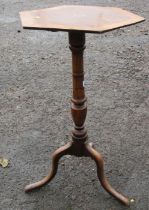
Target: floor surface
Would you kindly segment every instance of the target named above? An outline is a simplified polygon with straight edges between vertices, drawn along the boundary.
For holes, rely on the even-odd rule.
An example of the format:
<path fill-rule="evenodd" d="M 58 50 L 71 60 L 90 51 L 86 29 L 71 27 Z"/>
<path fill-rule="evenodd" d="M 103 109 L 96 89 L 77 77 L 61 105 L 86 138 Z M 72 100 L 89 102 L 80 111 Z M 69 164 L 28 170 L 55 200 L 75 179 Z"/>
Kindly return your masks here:
<path fill-rule="evenodd" d="M 9 167 L 5 168 L 0 167 L 0 210 L 127 210 L 149 210 L 149 20 L 149 0 L 140 1 L 118 0 L 73 0 L 54 0 L 38 1 L 20 0 L 1 0 L 0 5 L 0 155 L 9 160 Z M 69 135 L 72 127 L 72 122 L 70 113 L 71 85 L 71 55 L 69 50 L 67 33 L 60 32 L 54 33 L 46 31 L 31 31 L 22 29 L 19 16 L 19 11 L 50 7 L 64 4 L 78 4 L 121 7 L 146 18 L 144 22 L 100 35 L 88 34 L 86 38 L 85 65 L 85 72 L 86 94 L 88 98 L 88 114 L 86 122 L 90 141 L 94 143 L 98 151 L 104 156 L 105 164 L 105 172 L 112 186 L 126 195 L 135 199 L 135 203 L 130 207 L 123 206 L 103 190 L 97 179 L 95 163 L 90 159 L 65 156 L 61 159 L 58 174 L 52 182 L 40 190 L 26 195 L 23 190 L 25 185 L 41 179 L 47 174 L 51 164 L 51 155 L 54 150 L 71 140 Z"/>

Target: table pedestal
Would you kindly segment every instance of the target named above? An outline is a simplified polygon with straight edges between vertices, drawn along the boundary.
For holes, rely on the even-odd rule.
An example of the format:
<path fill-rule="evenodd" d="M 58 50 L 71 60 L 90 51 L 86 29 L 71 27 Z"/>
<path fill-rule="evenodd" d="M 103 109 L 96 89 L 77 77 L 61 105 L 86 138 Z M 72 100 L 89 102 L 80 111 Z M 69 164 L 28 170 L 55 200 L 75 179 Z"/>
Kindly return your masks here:
<path fill-rule="evenodd" d="M 87 134 L 87 130 L 85 129 L 84 124 L 86 118 L 87 110 L 87 98 L 85 97 L 85 93 L 83 85 L 84 78 L 83 61 L 83 52 L 85 48 L 85 33 L 77 31 L 79 32 L 69 32 L 69 39 L 70 49 L 72 52 L 72 66 L 73 88 L 73 93 L 71 109 L 72 116 L 74 123 L 74 128 L 72 132 L 72 142 L 65 145 L 54 152 L 52 156 L 52 166 L 51 170 L 48 175 L 40 181 L 33 184 L 27 185 L 24 190 L 27 192 L 32 190 L 43 186 L 52 180 L 55 176 L 57 172 L 58 167 L 58 163 L 61 157 L 65 155 L 72 155 L 81 157 L 83 156 L 87 157 L 91 157 L 95 162 L 97 167 L 97 174 L 100 182 L 104 189 L 113 196 L 121 202 L 126 205 L 130 205 L 130 200 L 126 197 L 121 194 L 111 187 L 106 178 L 104 174 L 104 164 L 102 156 L 94 149 L 92 143 L 86 143 L 88 138 Z"/>

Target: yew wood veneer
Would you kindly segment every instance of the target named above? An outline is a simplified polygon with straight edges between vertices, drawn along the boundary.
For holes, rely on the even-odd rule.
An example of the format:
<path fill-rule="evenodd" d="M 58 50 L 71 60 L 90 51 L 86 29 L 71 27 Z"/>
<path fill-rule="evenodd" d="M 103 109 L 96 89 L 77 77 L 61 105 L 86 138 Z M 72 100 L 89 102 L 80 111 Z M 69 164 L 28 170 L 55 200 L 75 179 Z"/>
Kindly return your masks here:
<path fill-rule="evenodd" d="M 85 47 L 85 33 L 102 33 L 111 30 L 140 22 L 145 19 L 128 11 L 119 8 L 109 7 L 87 6 L 80 6 L 68 5 L 66 6 L 61 6 L 50 8 L 36 10 L 30 11 L 26 11 L 20 12 L 21 19 L 23 28 L 28 29 L 44 30 L 55 31 L 64 31 L 68 32 L 69 38 L 69 46 L 72 53 L 72 72 L 73 94 L 71 106 L 71 112 L 74 124 L 74 128 L 72 132 L 72 142 L 71 142 L 55 151 L 52 156 L 52 168 L 48 175 L 40 181 L 26 186 L 25 191 L 27 192 L 32 190 L 43 186 L 49 182 L 53 179 L 57 172 L 59 159 L 64 155 L 74 155 L 80 157 L 84 156 L 86 157 L 90 157 L 96 162 L 97 168 L 97 174 L 103 188 L 109 193 L 116 198 L 125 205 L 129 205 L 133 200 L 130 199 L 121 194 L 111 187 L 104 174 L 104 164 L 102 156 L 97 152 L 91 143 L 87 143 L 88 138 L 87 131 L 84 125 L 86 117 L 87 111 L 87 99 L 85 95 L 84 84 L 83 54 Z"/>

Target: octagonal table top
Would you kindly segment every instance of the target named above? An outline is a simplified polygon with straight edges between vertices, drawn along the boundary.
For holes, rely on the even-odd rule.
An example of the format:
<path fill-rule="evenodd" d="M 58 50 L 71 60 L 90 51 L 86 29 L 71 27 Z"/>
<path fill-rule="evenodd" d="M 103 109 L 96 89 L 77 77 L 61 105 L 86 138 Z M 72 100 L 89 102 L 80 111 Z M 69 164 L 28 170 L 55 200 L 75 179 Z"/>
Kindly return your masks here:
<path fill-rule="evenodd" d="M 24 11 L 20 12 L 20 15 L 23 28 L 32 29 L 44 30 L 59 31 L 81 31 L 91 33 L 102 33 L 111 30 L 140 22 L 144 20 L 144 18 L 123 9 L 114 7 L 105 7 L 93 6 L 65 5 L 61 6 L 43 9 L 28 11 Z"/>

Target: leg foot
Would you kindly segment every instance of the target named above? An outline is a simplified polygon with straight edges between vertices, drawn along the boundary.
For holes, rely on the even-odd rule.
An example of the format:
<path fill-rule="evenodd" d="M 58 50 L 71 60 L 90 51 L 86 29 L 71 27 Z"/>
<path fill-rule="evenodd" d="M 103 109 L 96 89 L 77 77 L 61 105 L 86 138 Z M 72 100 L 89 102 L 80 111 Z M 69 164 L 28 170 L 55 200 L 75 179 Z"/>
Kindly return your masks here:
<path fill-rule="evenodd" d="M 55 151 L 52 156 L 52 166 L 51 171 L 50 171 L 48 176 L 47 176 L 43 179 L 42 180 L 32 184 L 26 186 L 25 188 L 25 192 L 28 192 L 35 189 L 39 188 L 43 186 L 52 180 L 55 176 L 57 172 L 59 159 L 63 156 L 68 154 L 71 147 L 71 143 L 69 143 L 64 146 Z"/>
<path fill-rule="evenodd" d="M 123 195 L 121 194 L 111 187 L 111 186 L 108 182 L 104 174 L 104 164 L 102 156 L 89 144 L 86 144 L 86 147 L 88 155 L 89 156 L 96 162 L 97 168 L 97 174 L 102 186 L 103 186 L 104 189 L 110 194 L 122 203 L 126 205 L 129 205 L 130 203 L 129 199 Z"/>

